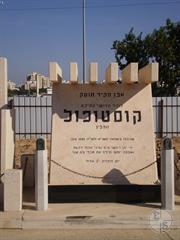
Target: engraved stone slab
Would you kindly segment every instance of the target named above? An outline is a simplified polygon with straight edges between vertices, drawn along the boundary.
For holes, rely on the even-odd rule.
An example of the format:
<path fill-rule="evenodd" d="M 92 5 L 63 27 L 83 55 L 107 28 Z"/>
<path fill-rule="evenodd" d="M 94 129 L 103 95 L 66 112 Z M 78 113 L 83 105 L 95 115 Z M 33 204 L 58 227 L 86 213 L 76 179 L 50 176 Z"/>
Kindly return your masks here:
<path fill-rule="evenodd" d="M 99 84 L 95 85 L 87 84 L 82 85 L 60 84 L 53 85 L 53 109 L 52 132 L 51 164 L 50 167 L 50 184 L 55 185 L 88 184 L 152 184 L 157 180 L 157 176 L 155 160 L 155 147 L 151 95 L 151 85 L 142 84 L 134 84 L 130 85 L 121 83 L 123 84 Z"/>

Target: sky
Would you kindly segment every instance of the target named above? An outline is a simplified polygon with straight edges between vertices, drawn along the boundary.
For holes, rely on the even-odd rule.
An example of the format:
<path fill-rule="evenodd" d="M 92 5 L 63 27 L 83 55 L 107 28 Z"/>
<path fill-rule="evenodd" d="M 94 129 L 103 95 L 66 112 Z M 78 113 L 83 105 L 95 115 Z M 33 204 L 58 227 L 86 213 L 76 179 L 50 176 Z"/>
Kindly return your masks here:
<path fill-rule="evenodd" d="M 69 77 L 69 66 L 70 62 L 78 62 L 79 79 L 82 80 L 82 52 L 83 47 L 82 34 L 82 0 L 0 0 L 0 57 L 6 57 L 8 60 L 8 78 L 18 84 L 25 82 L 27 74 L 33 72 L 41 73 L 48 76 L 48 61 L 57 61 L 63 70 L 63 78 L 67 80 Z M 86 22 L 87 70 L 89 62 L 98 62 L 99 68 L 99 80 L 104 79 L 105 71 L 108 64 L 115 61 L 114 52 L 111 48 L 114 40 L 121 40 L 128 31 L 133 27 L 135 33 L 143 32 L 144 35 L 165 24 L 167 18 L 169 18 L 174 22 L 180 21 L 180 1 L 170 0 L 86 0 Z"/>

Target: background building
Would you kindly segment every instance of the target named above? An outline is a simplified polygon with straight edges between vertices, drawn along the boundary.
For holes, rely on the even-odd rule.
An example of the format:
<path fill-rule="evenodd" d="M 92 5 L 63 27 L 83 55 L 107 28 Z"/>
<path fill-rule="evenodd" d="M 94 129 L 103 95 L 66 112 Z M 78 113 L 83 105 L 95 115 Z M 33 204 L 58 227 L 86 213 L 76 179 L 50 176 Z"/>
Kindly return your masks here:
<path fill-rule="evenodd" d="M 16 84 L 10 80 L 8 80 L 8 90 L 17 90 Z"/>
<path fill-rule="evenodd" d="M 37 88 L 37 84 L 38 84 L 38 88 L 41 89 L 46 89 L 51 87 L 51 83 L 48 77 L 45 76 L 39 73 L 34 72 L 32 73 L 27 75 L 26 80 L 25 86 L 25 90 L 35 89 Z"/>

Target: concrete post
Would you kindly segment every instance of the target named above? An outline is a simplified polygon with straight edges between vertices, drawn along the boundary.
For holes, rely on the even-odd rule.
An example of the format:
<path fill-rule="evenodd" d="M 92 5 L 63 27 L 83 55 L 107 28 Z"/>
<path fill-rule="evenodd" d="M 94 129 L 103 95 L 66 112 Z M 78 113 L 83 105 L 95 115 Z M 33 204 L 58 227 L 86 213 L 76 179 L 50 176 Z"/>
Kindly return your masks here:
<path fill-rule="evenodd" d="M 173 210 L 174 208 L 174 201 L 175 203 L 174 194 L 174 150 L 172 147 L 172 143 L 171 139 L 167 138 L 163 140 L 163 147 L 161 159 L 161 198 L 162 208 L 166 210 Z"/>
<path fill-rule="evenodd" d="M 7 63 L 7 59 L 5 58 L 0 57 L 0 175 L 3 174 L 4 174 L 4 169 L 2 169 L 2 164 L 1 162 L 5 160 L 3 158 L 2 160 L 1 151 L 2 153 L 1 144 L 4 144 L 2 140 L 1 125 L 1 110 L 6 108 L 7 106 L 7 100 L 8 82 L 8 74 Z"/>
<path fill-rule="evenodd" d="M 159 77 L 159 64 L 157 63 L 151 63 L 145 66 L 145 67 L 140 69 L 139 72 L 139 82 L 142 83 L 148 84 L 153 83 L 158 81 Z"/>
<path fill-rule="evenodd" d="M 39 210 L 43 211 L 48 209 L 48 168 L 47 151 L 45 141 L 43 138 L 41 138 L 37 140 L 36 145 L 37 152 L 36 154 L 35 173 L 35 191 L 36 205 L 36 209 Z"/>
<path fill-rule="evenodd" d="M 125 67 L 122 71 L 122 82 L 124 83 L 131 84 L 137 82 L 138 82 L 138 63 L 130 63 L 129 65 Z"/>
<path fill-rule="evenodd" d="M 74 63 L 70 63 L 70 79 L 69 77 L 70 83 L 75 84 L 79 83 L 78 82 L 78 66 L 76 62 L 72 62 Z"/>
<path fill-rule="evenodd" d="M 89 83 L 92 84 L 96 84 L 98 80 L 98 63 L 94 62 L 92 63 L 90 63 L 89 68 Z"/>
<path fill-rule="evenodd" d="M 7 66 L 7 59 L 5 58 L 0 57 L 0 109 L 5 108 L 7 104 L 7 99 L 8 83 L 8 75 L 7 71 L 8 73 Z"/>
<path fill-rule="evenodd" d="M 4 177 L 4 211 L 21 211 L 22 209 L 22 170 L 16 169 L 7 169 L 9 170 L 5 170 Z"/>
<path fill-rule="evenodd" d="M 118 81 L 118 69 L 119 71 L 118 63 L 112 63 L 107 67 L 106 72 L 105 79 L 106 83 L 110 84 L 115 83 Z"/>

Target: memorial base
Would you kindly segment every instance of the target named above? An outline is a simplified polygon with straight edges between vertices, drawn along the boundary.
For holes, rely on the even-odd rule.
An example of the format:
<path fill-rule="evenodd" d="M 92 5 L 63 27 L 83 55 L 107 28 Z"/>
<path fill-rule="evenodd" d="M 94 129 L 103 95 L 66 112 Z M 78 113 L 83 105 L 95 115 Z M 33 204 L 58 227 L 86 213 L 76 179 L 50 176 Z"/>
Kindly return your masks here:
<path fill-rule="evenodd" d="M 153 203 L 161 201 L 161 194 L 160 185 L 85 185 L 72 185 L 70 186 L 49 186 L 49 203 L 84 203 L 107 202 L 130 203 L 136 203 L 149 202 L 147 203 L 153 202 Z"/>

